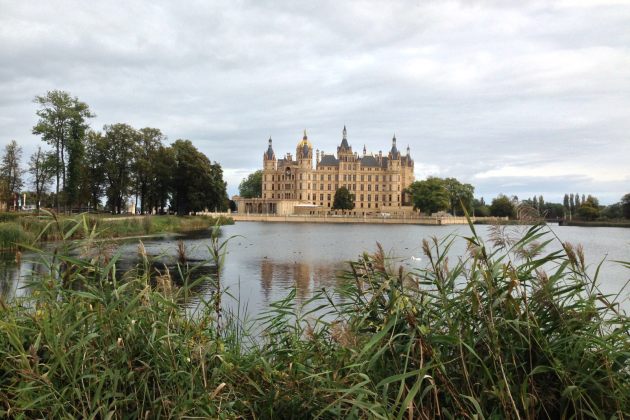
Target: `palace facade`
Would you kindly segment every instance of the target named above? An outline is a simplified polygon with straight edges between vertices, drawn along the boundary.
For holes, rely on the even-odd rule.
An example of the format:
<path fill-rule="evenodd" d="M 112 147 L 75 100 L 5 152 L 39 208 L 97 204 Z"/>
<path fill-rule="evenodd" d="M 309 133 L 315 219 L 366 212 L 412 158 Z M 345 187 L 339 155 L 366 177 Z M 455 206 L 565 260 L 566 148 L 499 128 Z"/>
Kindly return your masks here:
<path fill-rule="evenodd" d="M 278 214 L 318 214 L 330 212 L 337 189 L 344 186 L 355 196 L 355 208 L 350 213 L 355 215 L 378 214 L 399 214 L 412 211 L 409 197 L 404 191 L 414 180 L 414 165 L 408 145 L 404 156 L 398 149 L 394 135 L 389 152 L 385 155 L 380 151 L 376 154 L 367 152 L 365 146 L 361 155 L 353 151 L 347 139 L 347 131 L 344 125 L 342 139 L 335 155 L 318 150 L 314 151 L 305 130 L 302 140 L 298 142 L 295 155 L 289 153 L 278 159 L 274 151 L 271 137 L 268 142 L 268 147 L 263 157 L 262 197 L 257 199 L 246 199 L 236 198 L 240 212 Z"/>

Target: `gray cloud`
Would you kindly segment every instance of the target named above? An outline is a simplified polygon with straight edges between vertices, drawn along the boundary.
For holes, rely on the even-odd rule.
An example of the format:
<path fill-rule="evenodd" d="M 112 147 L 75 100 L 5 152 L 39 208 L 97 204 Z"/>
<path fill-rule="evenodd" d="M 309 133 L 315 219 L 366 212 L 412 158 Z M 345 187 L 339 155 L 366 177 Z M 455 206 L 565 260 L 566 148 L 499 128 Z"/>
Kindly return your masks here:
<path fill-rule="evenodd" d="M 16 2 L 0 0 L 0 143 L 16 139 L 29 155 L 40 141 L 29 133 L 36 119 L 33 97 L 52 89 L 65 89 L 89 104 L 97 115 L 92 127 L 117 122 L 159 127 L 170 139 L 189 138 L 212 159 L 223 164 L 232 194 L 243 176 L 260 167 L 267 136 L 272 135 L 277 154 L 293 151 L 304 127 L 317 148 L 335 151 L 343 124 L 347 124 L 353 149 L 387 150 L 394 131 L 403 147 L 409 144 L 417 164 L 416 175 L 454 176 L 477 186 L 477 192 L 489 198 L 501 192 L 520 195 L 543 194 L 547 200 L 560 200 L 565 191 L 598 194 L 603 202 L 613 202 L 630 189 L 630 166 L 626 161 L 630 153 L 630 5 L 615 1 L 513 2 L 420 2 L 416 1 L 296 2 L 130 2 L 126 1 L 87 3 L 76 1 Z"/>

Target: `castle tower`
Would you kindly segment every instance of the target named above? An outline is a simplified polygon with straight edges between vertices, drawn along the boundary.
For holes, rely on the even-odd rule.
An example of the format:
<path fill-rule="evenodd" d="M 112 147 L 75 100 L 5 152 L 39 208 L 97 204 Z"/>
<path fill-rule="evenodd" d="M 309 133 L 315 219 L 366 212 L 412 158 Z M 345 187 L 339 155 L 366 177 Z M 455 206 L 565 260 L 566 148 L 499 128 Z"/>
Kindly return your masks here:
<path fill-rule="evenodd" d="M 266 151 L 263 156 L 263 167 L 262 198 L 272 198 L 273 184 L 274 174 L 276 170 L 277 165 L 277 161 L 272 145 L 272 141 L 271 136 L 268 141 L 268 147 Z"/>
<path fill-rule="evenodd" d="M 312 160 L 313 156 L 312 151 L 313 151 L 312 146 L 310 142 L 307 137 L 306 130 L 304 130 L 304 135 L 302 140 L 298 144 L 296 148 L 296 156 L 298 163 L 299 168 L 305 170 L 312 169 Z"/>
<path fill-rule="evenodd" d="M 297 170 L 295 182 L 296 190 L 296 198 L 301 201 L 311 200 L 311 174 L 313 167 L 313 149 L 307 135 L 306 130 L 304 130 L 304 134 L 302 140 L 298 143 L 296 148 Z"/>
<path fill-rule="evenodd" d="M 337 149 L 337 156 L 340 161 L 350 161 L 353 154 L 352 149 L 347 140 L 347 130 L 345 124 L 342 131 L 342 140 L 340 144 Z"/>

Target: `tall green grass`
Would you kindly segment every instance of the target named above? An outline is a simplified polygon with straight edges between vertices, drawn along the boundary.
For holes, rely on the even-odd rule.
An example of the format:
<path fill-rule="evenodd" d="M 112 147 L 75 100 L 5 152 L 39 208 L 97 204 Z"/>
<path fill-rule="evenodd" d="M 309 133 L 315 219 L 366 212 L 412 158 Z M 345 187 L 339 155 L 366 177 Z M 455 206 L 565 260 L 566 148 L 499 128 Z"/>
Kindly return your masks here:
<path fill-rule="evenodd" d="M 109 215 L 71 216 L 59 215 L 53 212 L 43 211 L 38 215 L 32 214 L 0 213 L 0 249 L 10 250 L 18 248 L 20 244 L 30 244 L 61 240 L 66 232 L 78 223 L 85 219 L 89 226 L 98 231 L 101 238 L 119 238 L 158 234 L 191 232 L 201 230 L 208 230 L 217 223 L 220 225 L 233 224 L 233 219 L 222 216 L 215 218 L 208 216 L 176 216 L 170 215 L 127 217 L 113 217 Z M 83 229 L 74 230 L 72 239 L 83 239 Z"/>
<path fill-rule="evenodd" d="M 98 233 L 85 221 L 64 233 L 66 240 L 74 235 L 72 229 L 84 231 L 86 242 L 61 242 L 57 252 L 41 255 L 46 268 L 34 282 L 30 298 L 0 303 L 0 415 L 29 418 L 52 417 L 125 418 L 129 417 L 296 418 L 622 418 L 630 412 L 630 322 L 613 297 L 600 294 L 596 279 L 587 275 L 582 250 L 565 243 L 562 252 L 544 252 L 547 242 L 554 240 L 543 226 L 535 226 L 518 239 L 506 238 L 498 229 L 491 244 L 483 243 L 471 225 L 470 237 L 424 240 L 423 247 L 428 264 L 425 269 L 410 273 L 392 265 L 381 248 L 349 264 L 342 299 L 333 299 L 325 289 L 301 306 L 295 303 L 295 290 L 270 306 L 253 327 L 240 313 L 216 308 L 229 299 L 216 276 L 195 278 L 195 267 L 180 265 L 184 280 L 180 288 L 171 283 L 168 273 L 151 274 L 151 262 L 140 246 L 141 264 L 121 277 L 115 273 L 117 258 L 86 251 L 76 258 L 77 246 L 85 250 Z M 201 281 L 213 284 L 211 295 L 194 311 L 181 309 Z M 467 240 L 470 252 L 456 261 L 449 261 L 447 252 L 453 240 Z M 215 233 L 208 258 L 220 265 L 227 249 Z"/>
<path fill-rule="evenodd" d="M 32 235 L 23 228 L 19 223 L 11 222 L 0 222 L 0 250 L 5 249 L 13 249 L 17 248 L 18 244 L 30 242 L 32 239 Z"/>

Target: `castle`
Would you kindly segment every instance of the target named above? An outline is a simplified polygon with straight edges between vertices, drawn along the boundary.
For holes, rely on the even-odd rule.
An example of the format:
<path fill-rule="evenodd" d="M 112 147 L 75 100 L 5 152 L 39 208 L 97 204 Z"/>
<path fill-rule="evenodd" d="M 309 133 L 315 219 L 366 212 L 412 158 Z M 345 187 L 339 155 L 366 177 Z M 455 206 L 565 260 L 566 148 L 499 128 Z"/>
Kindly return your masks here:
<path fill-rule="evenodd" d="M 337 156 L 317 150 L 313 153 L 313 148 L 305 130 L 302 140 L 297 144 L 295 156 L 289 153 L 277 160 L 270 137 L 267 149 L 263 156 L 262 197 L 255 199 L 237 198 L 238 211 L 252 213 L 283 214 L 315 214 L 330 213 L 336 190 L 341 187 L 346 187 L 355 198 L 355 208 L 349 213 L 356 215 L 381 214 L 398 214 L 411 212 L 410 198 L 404 191 L 414 180 L 414 162 L 411 158 L 409 146 L 406 150 L 406 155 L 402 155 L 397 148 L 395 134 L 388 154 L 368 154 L 364 145 L 362 156 L 353 151 L 347 140 L 347 131 L 344 125 L 341 142 L 337 149 Z"/>

